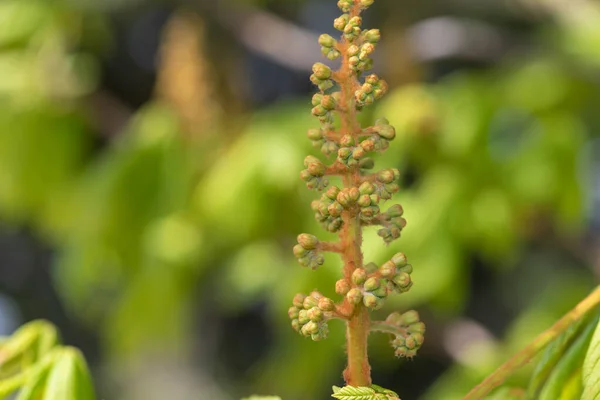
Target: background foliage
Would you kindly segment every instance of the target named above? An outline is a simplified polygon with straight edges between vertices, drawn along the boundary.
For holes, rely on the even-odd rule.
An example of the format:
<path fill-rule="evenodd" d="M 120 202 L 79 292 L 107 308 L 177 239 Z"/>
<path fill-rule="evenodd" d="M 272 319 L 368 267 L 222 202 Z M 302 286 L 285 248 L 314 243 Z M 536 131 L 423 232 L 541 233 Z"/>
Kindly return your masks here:
<path fill-rule="evenodd" d="M 318 46 L 311 36 L 327 30 L 335 11 L 334 1 L 176 1 L 0 0 L 0 316 L 0 333 L 8 334 L 25 321 L 42 317 L 59 325 L 66 342 L 82 349 L 94 374 L 99 399 L 233 399 L 252 392 L 275 393 L 287 400 L 329 397 L 331 384 L 341 384 L 343 334 L 339 325 L 322 344 L 299 339 L 289 327 L 286 312 L 291 295 L 318 287 L 326 296 L 338 276 L 339 261 L 333 256 L 317 274 L 298 269 L 290 249 L 297 233 L 318 231 L 308 206 L 311 196 L 297 177 L 303 158 L 312 150 L 304 132 L 315 124 L 310 117 L 308 69 L 318 58 Z M 403 2 L 379 0 L 366 22 L 384 30 L 384 54 L 376 63 L 395 88 L 365 122 L 385 115 L 398 129 L 399 137 L 381 163 L 404 171 L 401 200 L 409 223 L 398 245 L 415 267 L 415 288 L 380 313 L 417 307 L 429 327 L 426 344 L 415 361 L 396 361 L 382 336 L 371 339 L 374 381 L 408 398 L 455 400 L 503 360 L 568 310 L 593 287 L 599 273 L 600 147 L 598 136 L 600 7 L 589 0 L 567 8 L 541 0 L 494 2 L 447 1 Z M 399 249 L 382 247 L 373 231 L 365 235 L 366 257 L 383 262 Z M 294 40 L 282 47 L 272 37 Z M 526 370 L 513 384 L 525 383 Z"/>

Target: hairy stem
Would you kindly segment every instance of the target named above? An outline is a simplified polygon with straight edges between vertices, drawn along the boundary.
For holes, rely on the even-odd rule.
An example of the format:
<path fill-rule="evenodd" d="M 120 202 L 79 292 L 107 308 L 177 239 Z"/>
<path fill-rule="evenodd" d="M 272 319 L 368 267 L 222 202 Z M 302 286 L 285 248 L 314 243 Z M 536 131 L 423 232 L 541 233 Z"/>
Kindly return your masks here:
<path fill-rule="evenodd" d="M 348 365 L 344 373 L 344 378 L 347 384 L 353 386 L 368 386 L 371 384 L 370 369 L 367 350 L 367 340 L 369 332 L 370 318 L 368 311 L 362 303 L 355 306 L 353 313 L 347 323 L 347 347 Z M 362 236 L 362 229 L 356 215 L 352 215 L 349 211 L 344 217 L 345 221 L 344 228 L 341 233 L 342 241 L 345 246 L 345 250 L 343 254 L 344 266 L 344 275 L 349 281 L 352 273 L 357 268 L 362 267 L 362 254 L 361 250 Z"/>
<path fill-rule="evenodd" d="M 526 364 L 550 343 L 566 330 L 572 324 L 583 317 L 589 311 L 600 304 L 600 285 L 595 290 L 551 327 L 535 338 L 532 343 L 526 347 L 501 366 L 467 394 L 462 400 L 472 400 L 484 398 L 488 393 L 501 384 L 514 372 L 519 368 Z"/>

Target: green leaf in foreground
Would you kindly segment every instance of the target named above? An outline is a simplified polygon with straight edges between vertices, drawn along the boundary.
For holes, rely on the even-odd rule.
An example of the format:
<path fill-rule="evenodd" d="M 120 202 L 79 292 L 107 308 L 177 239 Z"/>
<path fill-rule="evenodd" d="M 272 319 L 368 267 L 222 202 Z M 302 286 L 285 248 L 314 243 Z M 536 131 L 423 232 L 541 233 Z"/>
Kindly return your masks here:
<path fill-rule="evenodd" d="M 537 398 L 543 386 L 557 364 L 571 345 L 577 338 L 586 325 L 590 323 L 591 312 L 587 316 L 571 325 L 568 329 L 549 345 L 543 353 L 534 370 L 529 383 L 528 394 L 528 398 Z"/>
<path fill-rule="evenodd" d="M 574 372 L 580 368 L 593 335 L 596 324 L 589 324 L 586 328 L 573 344 L 569 348 L 552 371 L 546 383 L 540 393 L 539 400 L 555 400 L 560 399 L 563 389 L 568 382 Z M 593 321 L 599 321 L 595 317 Z"/>
<path fill-rule="evenodd" d="M 70 347 L 66 347 L 59 350 L 60 352 L 49 374 L 43 400 L 95 400 L 91 379 L 82 355 L 77 349 Z"/>
<path fill-rule="evenodd" d="M 596 400 L 600 399 L 600 322 L 598 322 L 586 355 L 583 365 L 582 373 L 583 387 L 583 393 L 580 400 Z"/>
<path fill-rule="evenodd" d="M 333 385 L 333 397 L 339 400 L 400 400 L 395 392 L 381 387 L 377 385 L 373 385 L 370 387 L 360 387 L 346 386 L 341 388 Z"/>

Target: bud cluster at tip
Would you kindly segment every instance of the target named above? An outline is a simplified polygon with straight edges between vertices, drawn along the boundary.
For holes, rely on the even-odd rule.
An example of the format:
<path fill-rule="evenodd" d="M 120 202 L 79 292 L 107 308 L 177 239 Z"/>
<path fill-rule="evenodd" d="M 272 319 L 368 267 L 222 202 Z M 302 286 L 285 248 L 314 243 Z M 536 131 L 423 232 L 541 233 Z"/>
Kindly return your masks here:
<path fill-rule="evenodd" d="M 408 291 L 412 285 L 412 281 L 410 276 L 413 270 L 412 265 L 408 264 L 406 257 L 403 253 L 397 253 L 388 261 L 379 267 L 373 263 L 369 263 L 362 268 L 358 268 L 353 271 L 350 281 L 346 279 L 341 279 L 336 282 L 336 292 L 341 295 L 346 297 L 349 303 L 357 305 L 361 303 L 368 308 L 374 310 L 380 309 L 388 295 L 392 293 L 403 293 Z"/>
<path fill-rule="evenodd" d="M 402 206 L 397 204 L 388 209 L 386 212 L 381 214 L 378 218 L 379 222 L 382 226 L 376 233 L 388 244 L 394 240 L 399 238 L 403 229 L 406 225 L 406 220 L 402 217 L 404 212 Z"/>
<path fill-rule="evenodd" d="M 386 320 L 387 323 L 396 327 L 401 328 L 394 338 L 391 343 L 395 351 L 395 355 L 399 357 L 413 358 L 424 342 L 425 324 L 420 321 L 419 315 L 416 311 L 412 310 L 401 314 L 397 312 L 390 314 Z"/>
<path fill-rule="evenodd" d="M 300 174 L 301 179 L 306 182 L 306 184 L 309 189 L 315 189 L 319 191 L 323 190 L 324 188 L 328 186 L 329 182 L 328 178 L 325 175 L 327 167 L 323 162 L 317 158 L 313 156 L 307 156 L 304 161 L 304 165 L 306 169 L 302 170 Z"/>
<path fill-rule="evenodd" d="M 326 321 L 330 318 L 332 312 L 335 308 L 334 302 L 317 291 L 314 291 L 307 296 L 302 294 L 297 294 L 293 300 L 293 305 L 288 311 L 288 315 L 291 320 L 292 328 L 304 336 L 316 341 L 322 340 L 326 338 L 328 334 L 328 326 Z"/>

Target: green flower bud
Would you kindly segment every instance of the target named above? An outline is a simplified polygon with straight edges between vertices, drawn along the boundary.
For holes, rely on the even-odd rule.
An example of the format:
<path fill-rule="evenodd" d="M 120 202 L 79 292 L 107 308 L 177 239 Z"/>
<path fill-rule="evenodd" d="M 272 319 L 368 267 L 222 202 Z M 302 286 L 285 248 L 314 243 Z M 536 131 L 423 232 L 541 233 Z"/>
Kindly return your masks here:
<path fill-rule="evenodd" d="M 398 192 L 400 188 L 398 184 L 394 183 L 386 183 L 384 186 L 387 192 L 392 193 L 396 193 Z"/>
<path fill-rule="evenodd" d="M 368 170 L 373 169 L 375 164 L 373 159 L 371 158 L 364 158 L 359 161 L 359 166 L 361 169 L 365 169 Z"/>
<path fill-rule="evenodd" d="M 387 297 L 388 293 L 388 291 L 385 285 L 381 285 L 380 287 L 376 289 L 371 291 L 371 293 L 372 293 L 379 298 L 383 299 L 383 298 Z"/>
<path fill-rule="evenodd" d="M 365 265 L 364 264 L 364 269 L 369 273 L 373 273 L 377 271 L 378 269 L 378 268 L 377 264 L 373 262 L 370 262 Z"/>
<path fill-rule="evenodd" d="M 314 321 L 310 321 L 306 323 L 302 329 L 303 333 L 305 333 L 309 335 L 318 333 L 319 329 L 319 325 L 315 322 Z"/>
<path fill-rule="evenodd" d="M 301 181 L 302 180 L 306 182 L 310 181 L 315 177 L 307 170 L 302 170 L 300 174 Z"/>
<path fill-rule="evenodd" d="M 346 295 L 347 300 L 352 304 L 359 304 L 362 300 L 363 295 L 362 294 L 361 290 L 357 288 L 352 288 L 354 289 L 350 289 L 350 290 Z"/>
<path fill-rule="evenodd" d="M 320 299 L 319 300 L 318 306 L 320 310 L 325 311 L 333 311 L 335 308 L 335 303 L 329 298 L 324 297 Z"/>
<path fill-rule="evenodd" d="M 324 109 L 329 110 L 334 110 L 336 106 L 336 102 L 332 95 L 324 95 L 321 100 L 321 105 Z"/>
<path fill-rule="evenodd" d="M 381 35 L 379 29 L 372 29 L 365 32 L 364 35 L 366 41 L 372 43 L 377 43 L 381 40 Z"/>
<path fill-rule="evenodd" d="M 410 336 L 405 339 L 405 346 L 409 349 L 411 350 L 416 348 L 417 346 L 417 344 L 414 338 Z"/>
<path fill-rule="evenodd" d="M 394 181 L 394 174 L 392 170 L 390 169 L 380 170 L 377 176 L 377 179 L 381 182 L 387 184 L 389 184 Z"/>
<path fill-rule="evenodd" d="M 362 24 L 362 18 L 359 16 L 354 16 L 349 20 L 349 24 L 356 26 L 361 26 Z"/>
<path fill-rule="evenodd" d="M 332 154 L 333 153 L 337 152 L 338 148 L 337 144 L 335 142 L 331 141 L 326 141 L 322 146 L 320 151 L 324 154 L 328 156 Z"/>
<path fill-rule="evenodd" d="M 350 156 L 352 152 L 351 148 L 347 147 L 343 147 L 338 150 L 338 158 L 342 159 L 340 160 L 344 160 L 346 159 Z"/>
<path fill-rule="evenodd" d="M 401 272 L 409 274 L 409 275 L 412 274 L 413 270 L 413 268 L 411 264 L 407 264 L 404 266 L 399 268 L 398 271 L 399 272 Z"/>
<path fill-rule="evenodd" d="M 298 293 L 300 294 L 296 294 L 293 299 L 293 305 L 298 308 L 300 309 L 303 308 L 303 304 L 304 300 L 306 297 L 306 295 L 302 294 Z"/>
<path fill-rule="evenodd" d="M 360 196 L 360 193 L 357 187 L 351 187 L 349 190 L 349 195 L 352 202 L 356 202 Z"/>
<path fill-rule="evenodd" d="M 350 196 L 349 191 L 344 189 L 337 196 L 337 201 L 345 208 L 350 206 L 352 202 L 352 200 Z"/>
<path fill-rule="evenodd" d="M 398 204 L 391 206 L 386 212 L 389 216 L 393 218 L 402 216 L 404 212 L 402 206 Z"/>
<path fill-rule="evenodd" d="M 369 277 L 364 284 L 364 289 L 368 291 L 372 291 L 378 289 L 380 286 L 380 282 L 378 278 L 374 277 Z"/>
<path fill-rule="evenodd" d="M 360 207 L 367 207 L 371 205 L 371 200 L 370 196 L 365 194 L 360 196 L 359 199 L 357 203 Z"/>
<path fill-rule="evenodd" d="M 371 204 L 378 204 L 380 202 L 381 198 L 378 194 L 373 194 L 371 195 L 370 196 Z"/>
<path fill-rule="evenodd" d="M 357 56 L 351 56 L 353 57 L 349 57 L 348 62 L 350 66 L 355 67 L 360 63 L 360 58 Z"/>
<path fill-rule="evenodd" d="M 350 135 L 344 135 L 340 140 L 339 145 L 346 148 L 348 147 L 351 147 L 355 145 L 355 141 L 353 137 Z"/>
<path fill-rule="evenodd" d="M 317 307 L 313 307 L 307 311 L 307 315 L 310 320 L 314 322 L 320 322 L 323 318 L 323 312 Z"/>
<path fill-rule="evenodd" d="M 411 276 L 407 274 L 402 272 L 395 276 L 392 280 L 394 283 L 402 289 L 405 289 L 410 287 L 412 282 L 410 277 Z"/>
<path fill-rule="evenodd" d="M 331 36 L 327 34 L 323 34 L 319 36 L 318 42 L 321 46 L 329 48 L 334 47 L 337 43 L 337 41 Z"/>
<path fill-rule="evenodd" d="M 288 314 L 289 318 L 293 320 L 298 318 L 300 309 L 294 306 L 295 307 L 290 307 L 288 310 Z"/>
<path fill-rule="evenodd" d="M 415 333 L 411 335 L 411 337 L 415 342 L 417 348 L 421 346 L 424 342 L 424 335 L 421 333 Z M 407 347 L 409 347 L 408 344 Z"/>
<path fill-rule="evenodd" d="M 301 325 L 298 319 L 294 319 L 291 321 L 291 325 L 292 327 L 295 331 L 299 331 L 301 327 Z"/>
<path fill-rule="evenodd" d="M 344 31 L 345 28 L 349 21 L 349 16 L 348 14 L 344 14 L 334 20 L 334 28 L 340 31 Z"/>
<path fill-rule="evenodd" d="M 402 314 L 401 319 L 401 325 L 405 326 L 409 326 L 420 322 L 420 318 L 418 312 L 414 310 L 410 310 Z"/>
<path fill-rule="evenodd" d="M 309 252 L 309 250 L 305 249 L 302 245 L 298 244 L 293 247 L 293 251 L 294 255 L 298 258 L 305 257 Z"/>
<path fill-rule="evenodd" d="M 363 59 L 364 59 L 375 51 L 375 45 L 372 43 L 369 42 L 362 45 L 360 51 L 360 58 Z"/>
<path fill-rule="evenodd" d="M 316 177 L 320 177 L 324 175 L 326 171 L 326 167 L 323 163 L 319 162 L 317 163 L 313 163 L 309 164 L 307 169 L 312 175 Z"/>
<path fill-rule="evenodd" d="M 371 74 L 365 78 L 365 83 L 367 83 L 376 86 L 374 85 L 378 85 L 380 81 L 379 77 L 375 74 Z"/>
<path fill-rule="evenodd" d="M 334 85 L 333 81 L 329 80 L 326 80 L 322 81 L 317 85 L 318 87 L 321 91 L 325 91 L 333 87 Z"/>
<path fill-rule="evenodd" d="M 300 324 L 303 325 L 309 322 L 310 320 L 308 317 L 307 311 L 305 310 L 300 310 L 298 319 Z"/>
<path fill-rule="evenodd" d="M 364 294 L 363 299 L 363 304 L 370 309 L 376 310 L 381 308 L 383 305 L 383 300 L 374 295 L 374 294 L 368 292 Z"/>
<path fill-rule="evenodd" d="M 309 139 L 314 141 L 319 140 L 323 138 L 323 135 L 321 129 L 312 128 L 314 129 L 308 129 L 307 135 Z"/>
<path fill-rule="evenodd" d="M 328 211 L 331 216 L 337 217 L 341 215 L 344 209 L 344 208 L 339 202 L 335 201 L 328 207 Z"/>
<path fill-rule="evenodd" d="M 385 126 L 390 124 L 388 119 L 384 117 L 380 117 L 382 118 L 378 118 L 375 122 L 375 125 L 378 126 Z"/>
<path fill-rule="evenodd" d="M 363 141 L 360 143 L 361 148 L 366 152 L 371 152 L 375 150 L 375 143 L 372 139 L 368 139 Z"/>
<path fill-rule="evenodd" d="M 357 268 L 357 269 L 353 271 L 352 278 L 353 283 L 356 285 L 360 285 L 364 283 L 367 279 L 367 275 L 368 275 L 365 269 L 361 268 Z"/>
<path fill-rule="evenodd" d="M 365 9 L 371 6 L 374 2 L 374 0 L 360 0 L 360 2 L 361 8 Z"/>
<path fill-rule="evenodd" d="M 297 240 L 300 245 L 304 248 L 310 250 L 316 249 L 319 243 L 319 241 L 317 237 L 309 234 L 304 233 L 299 235 L 298 234 Z"/>
<path fill-rule="evenodd" d="M 392 140 L 396 137 L 396 132 L 394 127 L 390 125 L 386 125 L 380 127 L 377 132 L 379 136 L 391 141 Z"/>
<path fill-rule="evenodd" d="M 337 4 L 340 9 L 344 12 L 350 12 L 351 10 L 353 5 L 353 1 L 351 0 L 339 0 Z"/>
<path fill-rule="evenodd" d="M 407 263 L 407 259 L 405 254 L 403 253 L 397 253 L 392 257 L 391 261 L 398 267 L 402 267 L 406 265 Z"/>
<path fill-rule="evenodd" d="M 360 185 L 359 190 L 360 194 L 366 195 L 370 195 L 374 193 L 375 192 L 375 188 L 373 184 L 369 182 L 364 182 Z"/>
<path fill-rule="evenodd" d="M 326 65 L 322 63 L 315 63 L 312 69 L 314 74 L 318 79 L 325 80 L 330 78 L 331 76 L 331 69 Z"/>
<path fill-rule="evenodd" d="M 350 57 L 358 55 L 358 54 L 360 50 L 358 46 L 354 45 L 350 45 L 348 48 L 347 52 Z"/>
<path fill-rule="evenodd" d="M 317 300 L 318 300 L 324 297 L 320 292 L 315 290 L 310 293 L 310 297 L 312 297 Z"/>
<path fill-rule="evenodd" d="M 338 50 L 332 49 L 326 55 L 326 56 L 329 60 L 333 61 L 337 59 L 341 56 L 341 54 Z"/>
<path fill-rule="evenodd" d="M 336 232 L 340 229 L 343 224 L 343 220 L 341 218 L 337 218 L 327 225 L 327 230 L 330 232 Z"/>
<path fill-rule="evenodd" d="M 389 261 L 385 263 L 379 268 L 380 275 L 386 278 L 392 278 L 396 273 L 396 266 L 390 261 Z"/>
<path fill-rule="evenodd" d="M 357 147 L 353 150 L 352 155 L 352 157 L 357 160 L 358 160 L 364 157 L 365 155 L 365 150 L 361 147 Z"/>
<path fill-rule="evenodd" d="M 324 95 L 319 93 L 313 95 L 311 102 L 313 106 L 314 107 L 315 107 L 321 104 L 321 100 L 323 99 Z"/>
<path fill-rule="evenodd" d="M 386 318 L 385 322 L 390 324 L 392 325 L 399 326 L 401 325 L 403 321 L 402 316 L 399 312 L 393 312 Z"/>
<path fill-rule="evenodd" d="M 419 334 L 423 335 L 425 332 L 426 328 L 424 323 L 419 321 L 420 322 L 414 323 L 409 325 L 407 331 L 412 334 L 414 335 Z"/>
<path fill-rule="evenodd" d="M 320 105 L 316 105 L 312 110 L 312 115 L 318 117 L 322 117 L 327 115 L 328 111 L 326 108 Z"/>
<path fill-rule="evenodd" d="M 346 280 L 345 279 L 341 279 L 336 282 L 335 286 L 335 290 L 337 294 L 341 295 L 345 295 L 350 292 L 351 287 L 350 283 Z"/>
<path fill-rule="evenodd" d="M 312 296 L 307 296 L 309 297 L 306 297 L 303 303 L 303 308 L 306 310 L 308 310 L 318 305 L 318 300 L 316 299 Z"/>

